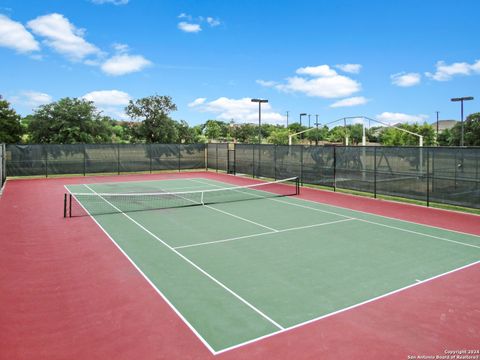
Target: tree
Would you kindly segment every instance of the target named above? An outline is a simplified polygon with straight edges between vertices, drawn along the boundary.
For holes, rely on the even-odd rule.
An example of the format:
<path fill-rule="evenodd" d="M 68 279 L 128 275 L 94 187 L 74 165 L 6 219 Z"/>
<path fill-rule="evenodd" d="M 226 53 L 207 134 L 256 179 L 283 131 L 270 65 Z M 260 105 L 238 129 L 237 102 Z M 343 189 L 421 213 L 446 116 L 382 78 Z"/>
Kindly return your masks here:
<path fill-rule="evenodd" d="M 479 112 L 468 115 L 464 123 L 464 146 L 480 146 L 480 112 Z M 451 130 L 450 134 L 451 136 L 448 142 L 448 145 L 460 146 L 461 142 L 461 123 L 457 122 Z"/>
<path fill-rule="evenodd" d="M 317 141 L 327 140 L 328 132 L 329 131 L 327 126 L 323 126 L 323 127 L 316 129 L 316 128 L 311 130 L 306 133 L 306 138 L 311 142 L 315 142 L 317 145 Z"/>
<path fill-rule="evenodd" d="M 269 137 L 267 138 L 268 142 L 277 145 L 288 145 L 290 132 L 288 129 L 282 128 L 277 128 L 271 132 Z M 295 138 L 291 140 L 297 140 L 295 136 Z"/>
<path fill-rule="evenodd" d="M 171 96 L 163 96 L 155 95 L 135 100 L 136 101 L 130 100 L 129 104 L 125 109 L 126 114 L 135 120 L 142 120 L 141 132 L 143 135 L 147 143 L 173 143 L 177 141 L 178 135 L 178 129 L 173 120 L 168 116 L 171 111 L 177 110 L 176 106 L 173 102 Z"/>
<path fill-rule="evenodd" d="M 187 122 L 183 120 L 180 120 L 182 121 L 176 123 L 178 136 L 178 142 L 181 143 L 195 143 L 196 141 L 195 142 L 197 135 L 195 129 L 190 127 L 189 126 Z"/>
<path fill-rule="evenodd" d="M 379 136 L 379 141 L 384 145 L 389 145 L 404 146 L 408 145 L 413 146 L 419 146 L 419 137 L 415 135 L 411 134 L 392 127 L 385 127 L 381 132 Z M 435 131 L 432 125 L 425 123 L 423 125 L 415 124 L 404 124 L 398 125 L 399 128 L 407 130 L 416 134 L 422 135 L 424 139 L 424 145 L 435 145 Z"/>
<path fill-rule="evenodd" d="M 217 121 L 213 120 L 209 120 L 205 123 L 204 132 L 205 136 L 210 140 L 217 140 L 221 138 L 222 132 L 222 128 L 220 124 Z"/>
<path fill-rule="evenodd" d="M 108 117 L 102 117 L 95 107 L 93 102 L 82 99 L 72 98 L 63 98 L 56 102 L 40 106 L 29 119 L 28 128 L 30 135 L 30 141 L 34 143 L 57 143 L 61 144 L 72 143 L 97 143 L 110 142 L 112 138 L 112 130 Z"/>
<path fill-rule="evenodd" d="M 0 143 L 16 143 L 20 142 L 23 133 L 23 129 L 21 125 L 21 117 L 17 114 L 15 110 L 11 108 L 9 102 L 5 100 L 4 101 L 0 95 Z"/>

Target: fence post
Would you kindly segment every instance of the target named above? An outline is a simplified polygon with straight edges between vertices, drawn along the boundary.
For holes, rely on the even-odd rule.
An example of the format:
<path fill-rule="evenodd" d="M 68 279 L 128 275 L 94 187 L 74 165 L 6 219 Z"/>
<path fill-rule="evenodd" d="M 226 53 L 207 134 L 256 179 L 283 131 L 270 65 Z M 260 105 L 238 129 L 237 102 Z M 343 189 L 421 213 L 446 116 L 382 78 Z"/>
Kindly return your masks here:
<path fill-rule="evenodd" d="M 215 144 L 216 148 L 216 162 L 215 165 L 217 174 L 218 172 L 218 143 Z"/>
<path fill-rule="evenodd" d="M 336 190 L 336 147 L 334 144 L 333 149 L 333 183 L 334 193 Z"/>
<path fill-rule="evenodd" d="M 43 145 L 43 146 L 45 150 L 44 149 L 45 157 L 45 168 L 46 178 L 48 178 L 48 145 Z"/>
<path fill-rule="evenodd" d="M 277 180 L 277 170 L 276 172 L 277 168 L 276 166 L 277 164 L 277 145 L 274 145 L 274 180 Z"/>
<path fill-rule="evenodd" d="M 234 167 L 233 172 L 234 176 L 236 176 L 236 145 L 234 142 L 233 147 L 234 160 L 233 163 Z"/>
<path fill-rule="evenodd" d="M 377 146 L 375 146 L 374 149 L 374 198 L 378 197 L 377 196 Z"/>
<path fill-rule="evenodd" d="M 147 144 L 147 145 L 149 148 L 149 165 L 150 175 L 152 172 L 152 158 L 153 148 L 153 144 L 149 143 L 151 144 Z"/>
<path fill-rule="evenodd" d="M 117 172 L 118 176 L 120 173 L 120 144 L 117 144 Z"/>
<path fill-rule="evenodd" d="M 83 171 L 85 177 L 86 175 L 86 145 L 84 142 L 83 147 Z"/>
<path fill-rule="evenodd" d="M 205 167 L 205 171 L 208 171 L 208 143 L 207 143 L 205 144 L 204 145 L 204 157 Z"/>
<path fill-rule="evenodd" d="M 177 148 L 178 150 L 178 170 L 180 173 L 181 169 L 181 144 L 178 144 Z"/>
<path fill-rule="evenodd" d="M 255 178 L 255 146 L 256 145 L 252 144 L 252 177 Z"/>
<path fill-rule="evenodd" d="M 430 160 L 429 156 L 430 152 L 428 147 L 427 149 L 427 177 L 426 175 L 427 184 L 426 197 L 427 207 L 429 206 L 430 202 L 430 197 L 429 180 L 430 180 L 429 178 L 430 164 L 429 166 Z"/>
<path fill-rule="evenodd" d="M 301 159 L 300 168 L 300 185 L 303 186 L 303 145 L 300 145 L 300 155 Z"/>

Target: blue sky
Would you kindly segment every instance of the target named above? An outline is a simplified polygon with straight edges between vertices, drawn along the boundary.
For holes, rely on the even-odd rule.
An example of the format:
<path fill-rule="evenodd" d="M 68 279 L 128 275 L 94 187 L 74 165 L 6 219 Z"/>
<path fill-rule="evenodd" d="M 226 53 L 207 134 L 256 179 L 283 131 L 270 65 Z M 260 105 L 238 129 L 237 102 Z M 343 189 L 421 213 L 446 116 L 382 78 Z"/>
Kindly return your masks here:
<path fill-rule="evenodd" d="M 263 107 L 263 121 L 285 124 L 287 110 L 291 121 L 298 121 L 299 113 L 318 114 L 321 124 L 346 116 L 364 115 L 390 123 L 434 121 L 437 109 L 441 119 L 459 119 L 459 104 L 448 101 L 451 97 L 474 96 L 475 100 L 465 104 L 466 114 L 480 110 L 480 30 L 475 16 L 480 13 L 480 1 L 409 1 L 209 0 L 173 1 L 133 0 L 0 0 L 0 94 L 9 100 L 17 111 L 24 115 L 39 105 L 65 97 L 84 97 L 95 102 L 104 112 L 117 118 L 124 117 L 123 108 L 129 100 L 155 94 L 172 96 L 179 109 L 171 117 L 194 125 L 213 118 L 240 123 L 257 121 L 257 107 L 248 100 L 254 97 L 269 99 L 269 104 Z"/>

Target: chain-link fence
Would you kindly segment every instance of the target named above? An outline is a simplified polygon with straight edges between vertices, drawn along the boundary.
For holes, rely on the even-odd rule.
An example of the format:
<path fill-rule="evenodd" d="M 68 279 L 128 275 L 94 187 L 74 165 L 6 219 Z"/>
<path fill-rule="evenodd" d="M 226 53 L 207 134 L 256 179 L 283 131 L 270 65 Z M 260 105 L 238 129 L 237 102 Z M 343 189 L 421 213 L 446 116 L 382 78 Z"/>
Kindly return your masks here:
<path fill-rule="evenodd" d="M 427 205 L 432 202 L 476 208 L 480 208 L 480 148 L 405 147 L 319 146 L 304 146 L 300 145 L 288 146 L 237 144 L 235 148 L 235 172 L 253 176 L 279 179 L 298 176 L 302 183 L 327 186 L 370 193 L 375 196 L 384 195 L 425 201 Z"/>
<path fill-rule="evenodd" d="M 2 148 L 7 176 L 26 176 L 37 175 L 145 172 L 168 170 L 205 169 L 276 179 L 299 177 L 303 183 L 353 190 L 380 195 L 387 195 L 424 201 L 428 204 L 432 202 L 475 208 L 480 208 L 480 148 L 407 147 L 313 146 L 294 145 L 290 146 L 239 144 L 116 144 L 89 145 L 76 144 L 72 145 L 8 145 Z M 3 167 L 0 175 L 5 178 Z"/>
<path fill-rule="evenodd" d="M 1 190 L 6 179 L 6 161 L 5 144 L 0 144 L 0 192 L 1 194 Z"/>
<path fill-rule="evenodd" d="M 47 176 L 59 174 L 82 174 L 140 172 L 149 172 L 165 170 L 205 169 L 205 144 L 91 144 L 49 145 L 7 145 L 6 152 L 8 157 L 6 169 L 8 176 L 29 176 L 42 175 Z"/>

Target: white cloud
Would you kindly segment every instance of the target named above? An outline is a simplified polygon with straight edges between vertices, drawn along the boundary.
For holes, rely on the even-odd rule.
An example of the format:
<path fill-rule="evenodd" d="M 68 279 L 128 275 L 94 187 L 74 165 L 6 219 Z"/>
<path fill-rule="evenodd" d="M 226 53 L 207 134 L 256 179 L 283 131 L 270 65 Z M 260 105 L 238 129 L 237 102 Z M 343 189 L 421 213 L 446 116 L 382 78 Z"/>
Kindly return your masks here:
<path fill-rule="evenodd" d="M 36 51 L 40 49 L 38 42 L 34 38 L 31 33 L 27 31 L 25 27 L 20 23 L 12 20 L 4 15 L 0 14 L 0 46 L 11 48 L 21 53 Z"/>
<path fill-rule="evenodd" d="M 38 107 L 38 106 L 50 103 L 53 101 L 52 97 L 48 94 L 40 92 L 34 91 L 24 91 L 19 94 L 21 95 L 14 96 L 9 99 L 13 104 L 20 105 L 25 105 L 31 107 Z"/>
<path fill-rule="evenodd" d="M 267 87 L 273 87 L 278 84 L 276 83 L 278 82 L 272 81 L 267 81 L 259 79 L 260 80 L 256 80 L 256 83 L 262 86 Z"/>
<path fill-rule="evenodd" d="M 189 33 L 196 33 L 201 31 L 202 29 L 200 25 L 186 22 L 181 22 L 177 25 L 180 30 Z"/>
<path fill-rule="evenodd" d="M 376 119 L 383 122 L 387 123 L 391 125 L 399 123 L 409 123 L 422 122 L 428 119 L 428 115 L 421 114 L 417 115 L 412 115 L 401 113 L 388 112 L 384 112 L 376 116 Z"/>
<path fill-rule="evenodd" d="M 152 64 L 149 60 L 140 55 L 119 54 L 114 56 L 110 58 L 101 65 L 102 71 L 109 75 L 118 76 L 140 71 Z"/>
<path fill-rule="evenodd" d="M 198 104 L 191 106 L 201 112 L 211 113 L 215 114 L 216 118 L 222 120 L 229 121 L 233 119 L 237 122 L 241 122 L 254 123 L 258 122 L 258 105 L 251 102 L 251 98 L 232 99 L 225 97 L 221 97 L 210 102 L 206 102 L 204 98 L 199 98 L 203 100 Z M 272 111 L 271 107 L 269 103 L 264 103 L 262 106 L 262 122 L 269 123 L 283 123 L 286 119 L 282 114 Z M 192 104 L 198 99 L 191 103 Z"/>
<path fill-rule="evenodd" d="M 118 43 L 114 43 L 112 46 L 117 53 L 120 54 L 127 53 L 129 50 L 129 46 L 126 44 Z"/>
<path fill-rule="evenodd" d="M 112 117 L 118 119 L 126 120 L 129 117 L 124 113 L 124 108 L 129 102 L 131 98 L 129 94 L 125 92 L 118 90 L 101 90 L 99 91 L 93 91 L 84 95 L 82 98 L 94 102 L 96 107 L 104 113 L 104 114 Z"/>
<path fill-rule="evenodd" d="M 86 94 L 81 98 L 83 98 L 89 101 L 93 101 L 97 105 L 124 106 L 128 104 L 130 99 L 131 99 L 129 94 L 125 92 L 117 90 L 100 90 L 98 91 L 93 91 Z"/>
<path fill-rule="evenodd" d="M 480 74 L 480 60 L 476 60 L 473 64 L 471 64 L 464 62 L 459 62 L 448 65 L 443 61 L 438 61 L 436 64 L 436 69 L 435 73 L 426 72 L 425 75 L 437 81 L 446 81 L 450 80 L 455 76 L 462 75 L 466 76 L 476 74 Z"/>
<path fill-rule="evenodd" d="M 182 14 L 178 15 L 178 18 L 183 19 L 181 18 L 185 18 L 191 20 L 192 18 L 192 16 L 188 14 L 184 13 L 180 13 Z"/>
<path fill-rule="evenodd" d="M 390 76 L 391 79 L 393 84 L 397 86 L 404 87 L 410 87 L 419 84 L 421 80 L 421 75 L 418 73 L 408 73 L 402 72 L 400 73 L 394 74 Z"/>
<path fill-rule="evenodd" d="M 97 4 L 103 4 L 110 3 L 116 5 L 124 5 L 128 4 L 129 0 L 91 0 L 92 3 Z"/>
<path fill-rule="evenodd" d="M 300 92 L 312 97 L 335 98 L 349 96 L 356 92 L 360 91 L 361 87 L 359 83 L 356 81 L 344 76 L 337 75 L 337 76 L 315 78 L 313 79 L 308 79 L 297 77 L 288 78 L 286 84 L 281 84 L 274 86 L 279 90 L 287 92 Z"/>
<path fill-rule="evenodd" d="M 206 100 L 206 98 L 198 98 L 196 99 L 190 103 L 189 102 L 188 107 L 193 107 L 203 104 Z"/>
<path fill-rule="evenodd" d="M 331 108 L 345 107 L 349 107 L 361 105 L 365 104 L 369 101 L 365 97 L 359 96 L 361 97 L 353 97 L 340 100 L 330 105 Z"/>
<path fill-rule="evenodd" d="M 79 61 L 83 59 L 88 55 L 99 54 L 100 50 L 92 44 L 88 42 L 83 38 L 85 31 L 82 29 L 78 29 L 66 18 L 62 14 L 54 13 L 38 17 L 35 19 L 28 22 L 28 26 L 35 34 L 45 38 L 44 42 L 56 51 L 66 56 L 73 61 Z"/>
<path fill-rule="evenodd" d="M 270 81 L 256 80 L 260 85 L 268 87 L 273 87 L 278 90 L 286 92 L 299 92 L 311 97 L 334 98 L 347 97 L 361 90 L 361 84 L 355 80 L 343 75 L 340 75 L 328 65 L 320 65 L 318 66 L 309 66 L 300 68 L 296 70 L 297 74 L 306 76 L 296 76 L 287 78 L 285 83 L 277 83 Z"/>
<path fill-rule="evenodd" d="M 215 27 L 220 25 L 221 23 L 219 19 L 216 19 L 212 17 L 208 17 L 207 16 L 206 21 L 211 27 Z"/>
<path fill-rule="evenodd" d="M 335 67 L 345 72 L 349 73 L 358 74 L 360 71 L 362 67 L 362 65 L 360 64 L 339 64 L 335 66 Z"/>
<path fill-rule="evenodd" d="M 307 75 L 315 77 L 332 77 L 337 75 L 336 71 L 332 69 L 327 65 L 322 65 L 318 66 L 309 66 L 297 69 L 296 73 L 300 75 Z"/>

